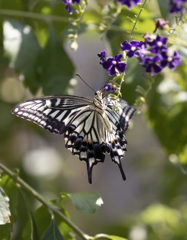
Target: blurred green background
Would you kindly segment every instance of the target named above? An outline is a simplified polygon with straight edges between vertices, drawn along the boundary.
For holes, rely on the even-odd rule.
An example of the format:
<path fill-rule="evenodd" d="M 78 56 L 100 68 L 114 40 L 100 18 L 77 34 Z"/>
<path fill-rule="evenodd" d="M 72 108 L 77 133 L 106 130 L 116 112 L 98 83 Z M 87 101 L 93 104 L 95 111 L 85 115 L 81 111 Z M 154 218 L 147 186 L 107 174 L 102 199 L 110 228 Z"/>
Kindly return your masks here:
<path fill-rule="evenodd" d="M 83 19 L 77 41 L 79 46 L 76 52 L 70 49 L 70 44 L 66 42 L 69 26 L 69 17 L 68 12 L 64 10 L 64 4 L 59 0 L 54 1 L 32 0 L 0 0 L 0 161 L 10 168 L 19 168 L 21 177 L 44 196 L 48 200 L 59 198 L 59 192 L 71 192 L 99 191 L 105 204 L 93 215 L 88 215 L 78 212 L 68 201 L 65 205 L 73 222 L 89 235 L 94 235 L 100 232 L 124 237 L 133 240 L 183 240 L 187 239 L 187 178 L 186 174 L 187 150 L 187 49 L 176 42 L 171 48 L 178 50 L 182 57 L 182 64 L 173 72 L 166 70 L 161 74 L 157 76 L 140 115 L 134 115 L 130 129 L 126 134 L 128 143 L 126 156 L 122 161 L 127 178 L 125 183 L 122 179 L 118 168 L 107 155 L 104 164 L 98 164 L 93 171 L 93 185 L 89 184 L 87 180 L 86 164 L 80 161 L 65 149 L 63 137 L 51 134 L 32 123 L 16 117 L 11 114 L 11 108 L 21 101 L 36 96 L 55 94 L 70 94 L 87 97 L 93 99 L 94 94 L 82 81 L 74 79 L 77 72 L 92 88 L 99 90 L 109 78 L 101 67 L 97 53 L 107 49 L 107 55 L 112 56 L 119 53 L 121 42 L 130 38 L 129 32 L 134 24 L 126 16 L 133 18 L 140 10 L 141 5 L 128 11 L 125 6 L 120 15 L 102 41 L 98 29 L 102 17 L 102 9 L 109 1 L 90 0 Z M 154 29 L 154 19 L 160 17 L 170 20 L 170 26 L 175 23 L 174 16 L 168 16 L 168 1 L 153 1 L 148 1 L 138 21 L 133 39 L 142 40 L 141 35 L 147 32 L 152 33 Z M 133 105 L 138 95 L 135 90 L 137 85 L 145 87 L 145 82 L 142 76 L 143 70 L 134 57 L 128 60 L 126 75 L 122 90 L 123 98 Z M 20 240 L 24 223 L 25 214 L 22 209 L 22 202 L 19 201 L 18 220 L 15 224 L 11 240 Z M 176 30 L 177 37 L 186 41 L 187 37 L 187 29 L 185 23 Z M 33 211 L 40 205 L 32 197 L 29 203 Z"/>

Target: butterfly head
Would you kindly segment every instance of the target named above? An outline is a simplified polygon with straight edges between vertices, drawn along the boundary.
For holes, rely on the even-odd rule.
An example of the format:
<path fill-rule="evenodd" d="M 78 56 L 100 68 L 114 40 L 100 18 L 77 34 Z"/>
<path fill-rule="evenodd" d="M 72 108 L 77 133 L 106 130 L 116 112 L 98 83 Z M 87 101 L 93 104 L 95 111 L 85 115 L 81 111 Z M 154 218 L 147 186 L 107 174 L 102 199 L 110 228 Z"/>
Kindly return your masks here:
<path fill-rule="evenodd" d="M 96 98 L 101 101 L 106 95 L 106 91 L 105 88 L 103 88 L 100 90 L 95 92 L 95 98 Z"/>
<path fill-rule="evenodd" d="M 105 96 L 104 97 L 105 93 L 105 89 L 102 89 L 98 91 L 95 93 L 94 102 L 94 104 L 103 112 L 105 108 L 103 101 L 103 99 Z"/>

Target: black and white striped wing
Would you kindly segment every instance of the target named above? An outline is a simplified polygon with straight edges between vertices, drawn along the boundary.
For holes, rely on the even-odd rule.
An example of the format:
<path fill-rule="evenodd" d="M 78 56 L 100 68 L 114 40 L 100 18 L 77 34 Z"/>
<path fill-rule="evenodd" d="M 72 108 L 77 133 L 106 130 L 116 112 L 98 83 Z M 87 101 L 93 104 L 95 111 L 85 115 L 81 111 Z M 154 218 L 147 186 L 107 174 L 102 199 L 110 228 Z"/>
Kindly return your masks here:
<path fill-rule="evenodd" d="M 118 103 L 118 107 L 119 113 L 116 111 L 112 110 L 116 103 L 116 101 L 112 101 L 109 97 L 104 98 L 104 102 L 106 105 L 106 114 L 111 124 L 113 129 L 113 133 L 109 133 L 107 130 L 105 134 L 105 140 L 108 154 L 109 152 L 111 157 L 111 158 L 113 162 L 114 162 L 118 165 L 122 175 L 122 177 L 124 180 L 126 179 L 125 174 L 122 167 L 121 160 L 119 160 L 125 156 L 125 154 L 127 141 L 126 140 L 124 132 L 128 129 L 130 119 L 132 118 L 134 111 L 135 113 L 135 108 L 133 107 L 127 102 L 120 98 Z"/>
<path fill-rule="evenodd" d="M 71 96 L 63 96 L 51 96 L 35 98 L 22 102 L 18 104 L 12 109 L 12 113 L 19 117 L 20 117 L 33 122 L 45 129 L 53 133 L 58 134 L 63 134 L 66 130 L 67 127 L 76 114 L 82 110 L 86 106 L 93 104 L 91 100 L 79 97 Z"/>

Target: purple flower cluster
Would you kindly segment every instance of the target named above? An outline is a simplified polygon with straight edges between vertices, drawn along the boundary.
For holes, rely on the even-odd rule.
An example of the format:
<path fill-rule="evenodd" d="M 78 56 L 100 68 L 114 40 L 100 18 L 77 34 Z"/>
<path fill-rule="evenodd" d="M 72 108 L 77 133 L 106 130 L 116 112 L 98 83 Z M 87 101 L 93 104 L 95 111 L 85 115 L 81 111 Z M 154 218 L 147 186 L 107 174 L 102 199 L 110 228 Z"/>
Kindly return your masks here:
<path fill-rule="evenodd" d="M 76 3 L 79 4 L 80 2 L 80 0 L 62 0 L 62 2 L 66 5 L 65 9 L 68 10 L 69 14 L 72 14 L 73 12 L 71 4 L 74 3 L 72 4 Z"/>
<path fill-rule="evenodd" d="M 121 45 L 121 49 L 124 51 L 128 51 L 127 56 L 131 58 L 131 57 L 136 56 L 139 61 L 140 65 L 141 65 L 145 68 L 145 72 L 150 74 L 152 76 L 159 73 L 167 66 L 173 71 L 181 63 L 181 59 L 176 51 L 175 50 L 172 56 L 168 55 L 168 50 L 166 46 L 167 40 L 167 38 L 159 35 L 158 34 L 156 38 L 152 38 L 149 34 L 144 34 L 145 41 L 141 41 L 139 42 L 134 40 L 129 43 L 125 40 Z"/>
<path fill-rule="evenodd" d="M 184 12 L 184 6 L 187 1 L 187 0 L 170 0 L 169 5 L 169 12 L 172 13 L 177 13 Z"/>
<path fill-rule="evenodd" d="M 125 72 L 126 67 L 126 63 L 122 62 L 121 61 L 122 54 L 119 54 L 113 57 L 108 57 L 107 59 L 106 55 L 106 51 L 104 51 L 102 52 L 97 54 L 100 58 L 100 63 L 103 67 L 109 74 L 110 76 L 114 75 L 118 75 L 118 72 L 122 73 Z"/>
<path fill-rule="evenodd" d="M 130 10 L 133 4 L 135 7 L 137 4 L 141 2 L 141 0 L 116 0 L 116 2 L 120 2 L 121 4 L 122 5 L 126 5 Z"/>

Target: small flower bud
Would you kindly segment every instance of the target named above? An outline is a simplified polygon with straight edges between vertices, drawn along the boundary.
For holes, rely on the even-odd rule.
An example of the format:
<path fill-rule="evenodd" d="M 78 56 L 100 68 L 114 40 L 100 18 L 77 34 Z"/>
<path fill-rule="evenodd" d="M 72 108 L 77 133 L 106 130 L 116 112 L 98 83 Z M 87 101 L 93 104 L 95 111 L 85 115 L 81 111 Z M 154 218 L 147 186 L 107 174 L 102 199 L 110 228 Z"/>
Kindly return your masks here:
<path fill-rule="evenodd" d="M 76 51 L 78 49 L 78 45 L 76 41 L 74 41 L 71 45 L 71 49 Z"/>
<path fill-rule="evenodd" d="M 155 25 L 155 30 L 153 32 L 154 34 L 157 30 L 158 29 L 164 30 L 165 28 L 169 33 L 170 31 L 170 29 L 168 24 L 169 22 L 164 20 L 163 18 L 159 18 L 155 20 L 156 24 Z"/>

